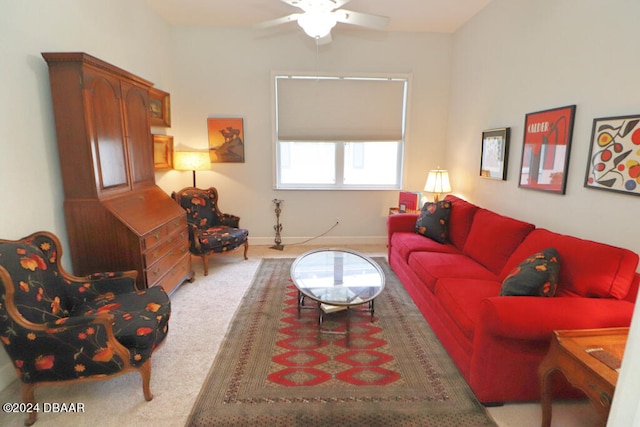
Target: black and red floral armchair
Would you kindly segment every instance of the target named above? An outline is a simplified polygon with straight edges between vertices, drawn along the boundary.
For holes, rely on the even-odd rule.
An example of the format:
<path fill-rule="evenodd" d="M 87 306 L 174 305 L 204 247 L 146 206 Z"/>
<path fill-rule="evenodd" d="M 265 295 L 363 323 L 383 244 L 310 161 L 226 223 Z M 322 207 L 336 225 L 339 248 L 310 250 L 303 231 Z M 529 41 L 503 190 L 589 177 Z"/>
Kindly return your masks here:
<path fill-rule="evenodd" d="M 160 286 L 140 291 L 135 289 L 136 271 L 113 273 L 98 273 L 85 277 L 76 277 L 66 272 L 60 263 L 62 249 L 57 236 L 47 232 L 38 232 L 17 241 L 0 240 L 0 340 L 13 363 L 22 384 L 22 400 L 27 405 L 35 404 L 35 388 L 40 385 L 96 379 L 104 379 L 131 371 L 138 371 L 142 377 L 144 398 L 148 401 L 154 398 L 150 391 L 151 354 L 166 338 L 171 309 L 169 298 Z M 32 425 L 36 420 L 37 412 L 30 412 L 24 425 Z"/>
<path fill-rule="evenodd" d="M 225 253 L 240 247 L 244 247 L 244 259 L 247 260 L 248 240 L 248 230 L 239 228 L 240 217 L 220 212 L 218 205 L 218 193 L 216 188 L 201 189 L 194 187 L 187 187 L 177 192 L 173 192 L 171 196 L 186 211 L 189 228 L 190 252 L 203 259 L 204 275 L 208 275 L 208 255 L 213 254 Z"/>

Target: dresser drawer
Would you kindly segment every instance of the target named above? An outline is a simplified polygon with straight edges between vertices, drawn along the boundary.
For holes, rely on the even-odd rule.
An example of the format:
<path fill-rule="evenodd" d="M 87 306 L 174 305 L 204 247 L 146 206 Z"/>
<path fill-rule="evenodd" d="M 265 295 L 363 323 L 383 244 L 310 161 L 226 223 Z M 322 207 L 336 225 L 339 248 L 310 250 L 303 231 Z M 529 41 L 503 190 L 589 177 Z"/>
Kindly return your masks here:
<path fill-rule="evenodd" d="M 166 224 L 160 227 L 159 227 L 148 233 L 142 237 L 143 246 L 143 250 L 148 250 L 167 237 L 168 231 Z"/>
<path fill-rule="evenodd" d="M 183 241 L 182 243 L 174 247 L 166 254 L 146 270 L 147 282 L 151 287 L 166 274 L 168 270 L 174 266 L 185 254 L 189 254 L 188 245 L 188 241 Z"/>
<path fill-rule="evenodd" d="M 173 219 L 161 226 L 146 234 L 142 237 L 143 245 L 143 250 L 149 250 L 161 242 L 174 232 L 181 230 L 187 231 L 187 224 L 186 217 L 181 216 Z M 186 233 L 184 237 L 188 239 L 188 235 Z M 151 265 L 150 261 L 147 265 Z"/>
<path fill-rule="evenodd" d="M 158 244 L 145 252 L 143 255 L 144 261 L 144 267 L 148 268 L 168 253 L 175 247 L 179 247 L 183 245 L 185 241 L 188 242 L 188 232 L 186 228 L 183 228 L 182 231 L 176 231 Z"/>
<path fill-rule="evenodd" d="M 168 222 L 166 225 L 168 233 L 170 234 L 178 230 L 184 229 L 185 231 L 187 228 L 187 222 L 186 215 L 182 215 L 180 216 L 175 218 Z"/>
<path fill-rule="evenodd" d="M 191 267 L 191 255 L 187 252 L 183 258 L 179 259 L 175 266 L 171 267 L 167 273 L 158 281 L 151 286 L 160 286 L 169 294 L 182 283 L 183 280 L 188 279 L 187 275 L 192 276 Z"/>

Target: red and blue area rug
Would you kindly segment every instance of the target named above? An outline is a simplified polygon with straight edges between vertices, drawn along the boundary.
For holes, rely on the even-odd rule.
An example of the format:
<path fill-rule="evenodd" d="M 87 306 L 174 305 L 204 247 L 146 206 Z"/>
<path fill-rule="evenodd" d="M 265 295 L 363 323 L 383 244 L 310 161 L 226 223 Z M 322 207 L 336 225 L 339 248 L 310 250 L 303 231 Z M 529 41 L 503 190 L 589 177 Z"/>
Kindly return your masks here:
<path fill-rule="evenodd" d="M 368 426 L 457 426 L 496 426 L 471 391 L 384 259 L 376 258 L 386 274 L 386 288 L 376 300 L 376 314 L 373 323 L 368 312 L 360 312 L 356 309 L 324 315 L 323 330 L 336 333 L 318 333 L 318 311 L 312 302 L 298 314 L 296 289 L 290 279 L 289 272 L 293 259 L 264 259 L 235 315 L 189 417 L 188 426 Z M 350 331 L 348 343 L 345 334 L 346 315 L 350 316 Z"/>

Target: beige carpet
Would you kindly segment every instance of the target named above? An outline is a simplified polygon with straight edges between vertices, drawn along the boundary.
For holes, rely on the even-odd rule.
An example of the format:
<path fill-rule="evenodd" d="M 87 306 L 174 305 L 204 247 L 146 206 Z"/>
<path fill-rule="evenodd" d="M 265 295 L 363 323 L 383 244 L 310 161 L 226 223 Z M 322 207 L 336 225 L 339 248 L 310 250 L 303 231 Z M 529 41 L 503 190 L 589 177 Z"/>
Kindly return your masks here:
<path fill-rule="evenodd" d="M 203 277 L 200 259 L 194 259 L 193 265 L 196 275 L 195 283 L 185 283 L 172 296 L 172 315 L 169 334 L 165 343 L 154 355 L 151 388 L 155 398 L 150 402 L 144 402 L 139 374 L 131 373 L 106 381 L 89 382 L 75 385 L 42 387 L 36 390 L 36 398 L 40 403 L 47 402 L 67 403 L 80 402 L 85 404 L 85 412 L 81 414 L 40 414 L 36 426 L 143 427 L 184 426 L 232 318 L 263 257 L 293 257 L 313 247 L 289 245 L 281 252 L 265 246 L 252 246 L 249 251 L 249 260 L 243 261 L 239 252 L 214 258 L 210 261 L 209 276 Z M 489 411 L 501 427 L 539 427 L 541 420 L 539 403 L 506 405 L 500 408 L 490 408 Z M 576 427 L 588 425 L 592 411 L 589 405 L 573 403 L 554 405 L 553 426 Z M 20 383 L 16 381 L 0 392 L 0 402 L 20 402 Z M 372 256 L 386 256 L 386 245 L 357 245 L 349 247 Z M 0 426 L 23 426 L 24 415 L 0 413 Z"/>

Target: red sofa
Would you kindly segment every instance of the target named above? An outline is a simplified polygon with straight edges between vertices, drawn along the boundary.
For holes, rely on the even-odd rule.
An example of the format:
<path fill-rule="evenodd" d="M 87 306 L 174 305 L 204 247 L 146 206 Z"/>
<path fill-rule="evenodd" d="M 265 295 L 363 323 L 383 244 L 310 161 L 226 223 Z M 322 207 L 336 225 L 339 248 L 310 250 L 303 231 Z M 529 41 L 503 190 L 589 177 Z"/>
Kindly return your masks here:
<path fill-rule="evenodd" d="M 451 202 L 447 241 L 439 243 L 413 231 L 418 214 L 397 214 L 388 217 L 388 257 L 390 265 L 457 366 L 479 400 L 485 404 L 512 401 L 540 400 L 540 391 L 537 376 L 537 367 L 546 354 L 554 330 L 618 327 L 630 325 L 640 278 L 637 272 L 638 255 L 628 250 L 557 233 L 481 208 L 453 195 L 444 198 Z M 549 247 L 556 248 L 560 258 L 560 270 L 557 290 L 554 297 L 526 296 L 499 296 L 502 282 L 516 266 L 533 254 Z M 568 396 L 577 394 L 567 383 L 560 381 L 555 386 L 559 395 Z"/>

